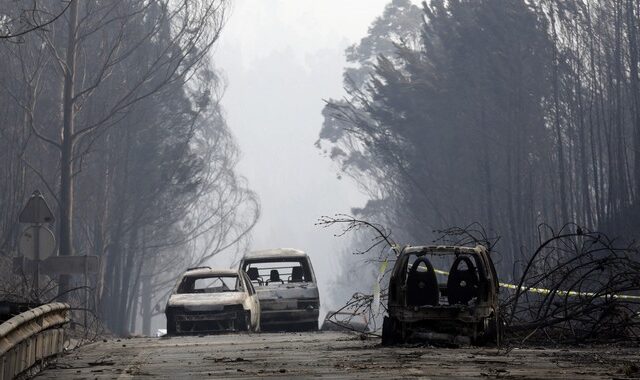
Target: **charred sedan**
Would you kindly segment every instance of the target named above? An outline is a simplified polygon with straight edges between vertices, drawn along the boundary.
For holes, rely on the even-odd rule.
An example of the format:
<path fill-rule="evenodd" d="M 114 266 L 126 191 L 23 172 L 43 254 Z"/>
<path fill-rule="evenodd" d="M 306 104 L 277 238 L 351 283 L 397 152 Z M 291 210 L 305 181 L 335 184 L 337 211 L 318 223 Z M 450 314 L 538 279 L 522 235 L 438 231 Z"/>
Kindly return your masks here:
<path fill-rule="evenodd" d="M 398 257 L 390 277 L 388 305 L 388 317 L 384 317 L 382 340 L 383 345 L 399 343 L 414 339 L 437 341 L 454 344 L 469 343 L 480 345 L 499 340 L 501 325 L 499 321 L 498 298 L 499 285 L 494 265 L 486 248 L 480 245 L 475 247 L 453 246 L 408 246 L 395 249 Z"/>
<path fill-rule="evenodd" d="M 300 250 L 285 248 L 254 252 L 247 254 L 240 263 L 241 270 L 245 271 L 256 288 L 261 306 L 261 321 L 263 328 L 275 330 L 317 330 L 320 304 L 318 288 L 312 266 L 308 256 Z"/>
<path fill-rule="evenodd" d="M 168 335 L 195 333 L 233 331 L 259 331 L 260 321 L 260 304 L 253 287 L 246 273 L 236 270 L 218 270 L 207 267 L 200 267 L 187 270 L 177 283 L 175 288 L 168 301 L 165 311 L 167 322 L 167 331 Z"/>

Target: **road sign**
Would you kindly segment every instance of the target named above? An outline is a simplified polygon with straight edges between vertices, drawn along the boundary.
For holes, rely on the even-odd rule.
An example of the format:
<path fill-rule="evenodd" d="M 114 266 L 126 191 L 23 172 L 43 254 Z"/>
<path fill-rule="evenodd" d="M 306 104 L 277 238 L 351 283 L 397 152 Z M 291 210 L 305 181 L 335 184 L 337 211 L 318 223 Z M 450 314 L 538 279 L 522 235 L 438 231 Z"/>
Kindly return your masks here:
<path fill-rule="evenodd" d="M 54 236 L 51 230 L 44 226 L 29 226 L 22 234 L 19 241 L 19 250 L 20 254 L 29 259 L 34 260 L 38 259 L 43 260 L 49 257 L 55 252 L 56 244 Z"/>
<path fill-rule="evenodd" d="M 89 255 L 87 256 L 52 256 L 40 263 L 40 271 L 44 274 L 50 275 L 67 274 L 78 274 L 89 273 L 95 273 L 99 271 L 99 265 L 100 261 L 98 256 Z M 36 262 L 19 257 L 14 259 L 14 271 L 21 268 L 25 271 L 33 270 Z"/>
<path fill-rule="evenodd" d="M 40 192 L 37 189 L 32 195 L 19 215 L 19 223 L 26 223 L 41 224 L 44 223 L 53 223 L 55 219 L 51 210 Z"/>

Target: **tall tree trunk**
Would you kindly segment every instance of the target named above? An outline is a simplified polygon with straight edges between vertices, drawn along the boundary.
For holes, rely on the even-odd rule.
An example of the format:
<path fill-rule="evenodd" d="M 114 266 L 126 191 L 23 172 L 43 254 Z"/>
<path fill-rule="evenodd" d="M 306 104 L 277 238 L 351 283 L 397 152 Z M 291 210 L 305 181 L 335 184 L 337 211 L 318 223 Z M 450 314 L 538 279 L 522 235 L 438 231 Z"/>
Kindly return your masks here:
<path fill-rule="evenodd" d="M 142 334 L 146 336 L 151 336 L 151 322 L 152 314 L 151 305 L 152 297 L 151 280 L 150 275 L 147 273 L 142 276 L 141 292 L 142 324 Z"/>
<path fill-rule="evenodd" d="M 560 48 L 557 35 L 555 21 L 555 14 L 551 13 L 551 25 L 554 43 L 553 52 L 553 91 L 554 113 L 554 123 L 557 143 L 558 165 L 558 173 L 560 185 L 559 191 L 560 195 L 560 211 L 562 220 L 559 222 L 562 224 L 569 222 L 566 186 L 566 177 L 564 147 L 564 140 L 562 134 L 560 116 L 560 89 L 559 66 L 558 49 Z"/>
<path fill-rule="evenodd" d="M 582 63 L 582 59 L 578 42 L 579 36 L 578 28 L 576 23 L 576 45 L 575 49 L 577 53 L 576 62 L 576 77 L 575 88 L 577 100 L 579 151 L 580 159 L 579 166 L 581 171 L 579 187 L 582 194 L 582 203 L 579 216 L 584 218 L 583 223 L 590 227 L 593 227 L 593 217 L 590 196 L 588 169 L 589 164 L 587 159 L 586 132 L 586 127 L 584 115 L 582 74 L 583 68 Z"/>
<path fill-rule="evenodd" d="M 134 327 L 129 331 L 133 332 L 135 328 L 135 324 L 137 314 L 140 292 L 140 283 L 142 270 L 146 264 L 146 243 L 144 240 L 144 228 L 143 231 L 143 237 L 141 247 L 132 252 L 131 257 L 138 252 L 140 252 L 140 257 L 136 260 L 133 260 L 135 265 L 137 261 L 137 267 L 133 276 L 133 284 L 126 304 L 125 315 L 128 315 L 131 320 L 130 323 Z M 134 272 L 132 267 L 132 273 Z"/>
<path fill-rule="evenodd" d="M 492 174 L 490 165 L 489 150 L 489 143 L 486 130 L 485 107 L 484 102 L 481 105 L 481 118 L 480 127 L 481 129 L 480 134 L 483 141 L 481 146 L 483 158 L 482 161 L 483 162 L 482 166 L 484 174 L 485 192 L 485 214 L 487 219 L 488 231 L 493 232 L 495 225 L 493 210 L 493 193 Z"/>
<path fill-rule="evenodd" d="M 634 181 L 634 200 L 638 198 L 640 190 L 640 150 L 636 147 L 640 147 L 640 90 L 638 74 L 638 44 L 637 37 L 638 29 L 635 11 L 633 6 L 635 1 L 631 0 L 627 0 L 627 29 L 629 48 L 629 59 L 630 77 L 633 105 L 632 109 L 633 113 L 633 138 L 635 150 L 634 151 Z"/>
<path fill-rule="evenodd" d="M 128 317 L 128 332 L 131 336 L 136 333 L 137 318 L 136 317 L 138 313 L 139 301 L 139 285 L 137 281 L 132 290 L 131 300 L 130 305 L 127 309 L 126 314 Z"/>
<path fill-rule="evenodd" d="M 69 12 L 69 19 L 68 42 L 66 56 L 66 64 L 64 76 L 63 103 L 63 124 L 60 165 L 61 170 L 60 193 L 60 205 L 59 254 L 64 256 L 73 255 L 72 226 L 73 218 L 73 148 L 74 118 L 74 86 L 76 70 L 76 41 L 78 10 L 78 0 L 71 0 Z M 59 293 L 64 296 L 69 286 L 69 275 L 61 275 L 59 281 Z"/>
<path fill-rule="evenodd" d="M 589 96 L 589 121 L 590 133 L 591 159 L 592 169 L 594 180 L 593 186 L 594 200 L 595 205 L 594 210 L 593 222 L 595 227 L 602 219 L 602 213 L 603 209 L 602 204 L 602 196 L 600 175 L 603 165 L 600 132 L 600 128 L 595 126 L 600 126 L 599 119 L 598 103 L 597 98 L 599 91 L 599 85 L 598 76 L 596 71 L 595 58 L 596 51 L 594 45 L 595 38 L 590 14 L 591 10 L 588 7 L 587 20 L 589 47 L 589 69 L 591 78 Z"/>

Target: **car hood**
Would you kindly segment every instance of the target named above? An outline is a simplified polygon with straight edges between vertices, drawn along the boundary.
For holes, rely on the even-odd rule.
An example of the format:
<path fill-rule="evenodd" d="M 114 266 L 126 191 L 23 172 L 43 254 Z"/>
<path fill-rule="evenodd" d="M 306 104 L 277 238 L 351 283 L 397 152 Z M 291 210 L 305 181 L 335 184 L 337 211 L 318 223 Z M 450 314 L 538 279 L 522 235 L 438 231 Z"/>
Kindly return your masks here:
<path fill-rule="evenodd" d="M 256 292 L 260 300 L 294 299 L 299 299 L 318 298 L 319 295 L 317 287 L 315 283 L 290 283 L 286 284 L 271 285 L 260 287 L 256 287 Z"/>
<path fill-rule="evenodd" d="M 220 293 L 206 293 L 184 294 L 175 294 L 171 295 L 166 306 L 182 306 L 190 309 L 215 305 L 223 306 L 228 305 L 242 304 L 247 296 L 244 292 L 224 292 Z"/>

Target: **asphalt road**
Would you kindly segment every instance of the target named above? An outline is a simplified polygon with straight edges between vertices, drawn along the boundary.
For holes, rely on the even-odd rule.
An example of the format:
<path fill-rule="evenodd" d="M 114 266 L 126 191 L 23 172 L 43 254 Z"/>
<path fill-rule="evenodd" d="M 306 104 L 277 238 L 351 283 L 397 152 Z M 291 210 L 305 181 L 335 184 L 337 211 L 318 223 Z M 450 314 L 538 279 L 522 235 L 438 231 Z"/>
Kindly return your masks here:
<path fill-rule="evenodd" d="M 631 363 L 640 363 L 640 350 L 625 348 L 545 349 L 537 348 L 501 350 L 473 348 L 449 349 L 409 346 L 381 348 L 378 339 L 364 339 L 350 334 L 322 332 L 318 333 L 306 333 L 234 334 L 196 337 L 147 338 L 115 339 L 93 343 L 65 355 L 38 375 L 37 379 L 135 379 L 234 378 L 361 378 L 365 379 L 378 378 L 534 378 L 557 379 L 626 378 L 640 375 Z"/>

